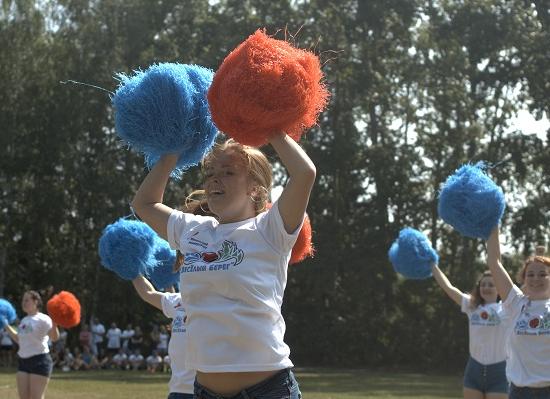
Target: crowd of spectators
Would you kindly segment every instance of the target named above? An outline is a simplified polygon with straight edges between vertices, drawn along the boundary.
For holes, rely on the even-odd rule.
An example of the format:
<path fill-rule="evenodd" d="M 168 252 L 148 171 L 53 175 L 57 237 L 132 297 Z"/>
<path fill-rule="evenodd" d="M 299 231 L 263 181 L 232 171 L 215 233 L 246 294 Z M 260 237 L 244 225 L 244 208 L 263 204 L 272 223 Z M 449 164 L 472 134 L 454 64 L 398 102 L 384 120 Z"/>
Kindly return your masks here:
<path fill-rule="evenodd" d="M 60 327 L 60 336 L 58 340 L 50 343 L 50 350 L 54 363 L 55 368 L 67 372 L 74 370 L 114 369 L 127 370 L 146 370 L 152 373 L 170 371 L 170 360 L 167 354 L 170 335 L 169 328 L 164 325 L 151 325 L 146 335 L 141 327 L 128 324 L 122 331 L 115 322 L 111 323 L 108 329 L 96 318 L 92 318 L 90 324 L 82 323 L 79 328 L 70 329 L 71 338 L 68 331 Z M 17 344 L 12 341 L 3 329 L 0 332 L 0 367 L 14 367 L 16 363 Z"/>

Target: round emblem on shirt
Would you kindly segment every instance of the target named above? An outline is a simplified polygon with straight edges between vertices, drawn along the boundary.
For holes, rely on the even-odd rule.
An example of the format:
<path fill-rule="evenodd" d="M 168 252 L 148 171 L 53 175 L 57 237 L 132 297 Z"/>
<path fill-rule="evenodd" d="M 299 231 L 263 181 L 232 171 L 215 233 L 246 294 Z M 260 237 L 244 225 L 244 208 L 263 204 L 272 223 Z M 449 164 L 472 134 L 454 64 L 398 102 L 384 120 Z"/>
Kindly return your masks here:
<path fill-rule="evenodd" d="M 540 322 L 540 320 L 538 318 L 534 318 L 529 321 L 529 327 L 532 328 L 537 328 L 539 326 Z"/>
<path fill-rule="evenodd" d="M 480 316 L 483 320 L 487 320 L 489 316 L 487 312 L 485 311 L 483 311 L 480 315 Z"/>

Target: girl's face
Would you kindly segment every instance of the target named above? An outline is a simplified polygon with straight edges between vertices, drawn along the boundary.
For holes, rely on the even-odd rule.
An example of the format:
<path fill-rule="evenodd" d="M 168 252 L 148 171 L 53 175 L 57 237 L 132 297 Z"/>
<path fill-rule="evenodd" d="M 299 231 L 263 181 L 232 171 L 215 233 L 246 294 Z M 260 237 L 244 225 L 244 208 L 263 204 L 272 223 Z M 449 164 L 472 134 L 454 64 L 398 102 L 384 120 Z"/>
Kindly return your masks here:
<path fill-rule="evenodd" d="M 23 295 L 22 302 L 22 308 L 25 313 L 29 314 L 33 314 L 37 312 L 38 310 L 37 305 L 37 301 L 32 298 L 30 294 L 26 293 Z"/>
<path fill-rule="evenodd" d="M 534 261 L 530 263 L 526 268 L 524 283 L 531 299 L 537 300 L 538 299 L 546 299 L 550 298 L 550 267 L 542 263 Z"/>
<path fill-rule="evenodd" d="M 242 159 L 233 150 L 227 150 L 219 155 L 209 163 L 205 170 L 205 175 L 204 188 L 206 195 L 209 209 L 217 216 L 220 223 L 230 223 L 244 220 L 255 216 L 254 204 L 251 197 L 254 187 Z"/>
<path fill-rule="evenodd" d="M 497 291 L 494 282 L 493 278 L 490 276 L 486 276 L 481 279 L 479 284 L 480 294 L 483 299 L 486 303 L 492 303 L 496 302 L 497 298 Z"/>

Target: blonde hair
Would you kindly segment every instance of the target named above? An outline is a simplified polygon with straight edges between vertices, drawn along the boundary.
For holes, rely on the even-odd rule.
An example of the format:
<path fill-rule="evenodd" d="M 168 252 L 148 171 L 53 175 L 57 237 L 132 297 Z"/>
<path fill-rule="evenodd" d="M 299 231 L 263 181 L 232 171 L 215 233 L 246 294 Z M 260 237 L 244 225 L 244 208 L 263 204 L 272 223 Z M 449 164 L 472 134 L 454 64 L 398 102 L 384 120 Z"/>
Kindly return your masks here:
<path fill-rule="evenodd" d="M 255 212 L 258 214 L 266 210 L 273 179 L 272 174 L 272 167 L 266 156 L 257 148 L 241 144 L 232 139 L 229 139 L 223 143 L 216 144 L 212 150 L 203 160 L 201 166 L 203 171 L 207 168 L 209 164 L 221 154 L 230 151 L 232 151 L 239 156 L 248 172 L 248 175 L 260 190 L 256 190 L 255 196 L 251 198 L 254 203 Z M 205 193 L 202 189 L 193 192 L 190 196 Z"/>
<path fill-rule="evenodd" d="M 248 172 L 249 176 L 252 180 L 260 189 L 256 194 L 256 198 L 252 198 L 254 205 L 256 215 L 266 210 L 272 183 L 272 170 L 271 165 L 265 155 L 259 150 L 253 147 L 243 145 L 231 139 L 230 139 L 221 144 L 216 144 L 212 150 L 202 161 L 201 166 L 203 172 L 213 160 L 223 152 L 232 150 L 239 156 Z M 183 212 L 206 216 L 215 216 L 210 210 L 207 203 L 204 190 L 195 190 L 186 197 Z M 184 263 L 184 255 L 178 250 L 176 254 L 176 259 L 173 268 L 173 272 L 178 272 Z"/>
<path fill-rule="evenodd" d="M 531 256 L 526 259 L 522 267 L 519 271 L 516 276 L 517 281 L 522 285 L 525 281 L 526 270 L 529 265 L 529 264 L 537 262 L 541 263 L 545 265 L 550 268 L 550 257 L 541 256 L 535 255 L 536 256 Z"/>

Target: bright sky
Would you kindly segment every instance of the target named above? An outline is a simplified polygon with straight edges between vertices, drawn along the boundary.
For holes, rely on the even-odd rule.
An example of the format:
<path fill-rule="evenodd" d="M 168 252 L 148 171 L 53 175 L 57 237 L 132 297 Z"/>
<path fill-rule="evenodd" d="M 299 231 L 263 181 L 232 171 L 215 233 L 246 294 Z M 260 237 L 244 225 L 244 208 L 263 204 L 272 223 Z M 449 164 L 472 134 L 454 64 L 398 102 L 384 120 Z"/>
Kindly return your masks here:
<path fill-rule="evenodd" d="M 518 114 L 517 118 L 514 118 L 511 123 L 511 130 L 521 130 L 525 134 L 529 134 L 536 133 L 541 140 L 546 140 L 547 130 L 550 129 L 550 122 L 546 116 L 541 119 L 542 120 L 537 121 L 529 111 L 525 110 L 520 110 Z"/>

